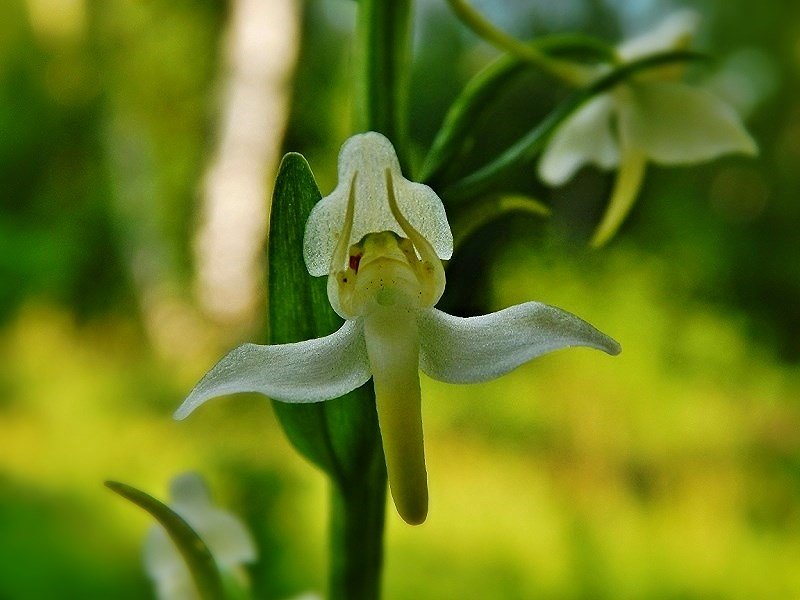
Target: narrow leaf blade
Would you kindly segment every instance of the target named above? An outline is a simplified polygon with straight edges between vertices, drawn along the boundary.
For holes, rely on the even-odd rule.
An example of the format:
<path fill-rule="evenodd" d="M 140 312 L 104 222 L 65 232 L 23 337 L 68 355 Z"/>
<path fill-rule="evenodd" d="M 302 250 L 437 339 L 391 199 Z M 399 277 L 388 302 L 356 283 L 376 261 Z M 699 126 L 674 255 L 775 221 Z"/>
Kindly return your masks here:
<path fill-rule="evenodd" d="M 514 213 L 521 213 L 544 218 L 549 217 L 551 212 L 550 207 L 534 197 L 521 194 L 502 194 L 484 197 L 464 206 L 462 210 L 453 211 L 452 224 L 454 235 L 454 246 L 458 249 L 471 237 L 483 227 L 496 220 Z"/>
<path fill-rule="evenodd" d="M 510 56 L 503 56 L 487 66 L 473 77 L 450 107 L 425 159 L 419 178 L 420 181 L 435 185 L 444 170 L 465 144 L 468 139 L 476 121 L 509 81 L 528 66 L 520 60 Z"/>
<path fill-rule="evenodd" d="M 126 484 L 114 481 L 105 481 L 106 487 L 143 509 L 156 519 L 164 528 L 180 552 L 191 574 L 202 600 L 225 600 L 223 582 L 214 559 L 205 543 L 186 521 L 165 504 L 146 493 Z"/>

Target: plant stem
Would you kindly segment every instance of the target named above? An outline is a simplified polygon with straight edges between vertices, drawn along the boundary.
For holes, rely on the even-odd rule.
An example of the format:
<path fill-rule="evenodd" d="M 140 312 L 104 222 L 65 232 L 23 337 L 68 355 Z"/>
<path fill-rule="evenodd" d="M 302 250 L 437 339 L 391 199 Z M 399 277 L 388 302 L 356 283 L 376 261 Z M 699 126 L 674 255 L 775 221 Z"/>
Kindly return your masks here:
<path fill-rule="evenodd" d="M 347 485 L 339 486 L 332 482 L 330 497 L 330 561 L 329 596 L 330 600 L 375 600 L 380 598 L 384 523 L 386 500 L 386 472 L 383 454 L 379 444 L 370 453 L 369 462 L 356 481 L 348 481 Z"/>
<path fill-rule="evenodd" d="M 410 39 L 410 23 L 412 0 L 360 0 L 358 10 L 358 49 L 360 64 L 359 92 L 357 100 L 359 130 L 380 132 L 393 142 L 402 166 L 407 166 L 406 137 L 406 110 Z"/>
<path fill-rule="evenodd" d="M 380 438 L 376 433 L 377 443 L 364 445 L 352 461 L 359 468 L 345 472 L 342 482 L 332 480 L 330 496 L 330 552 L 329 597 L 333 600 L 377 600 L 380 596 L 387 481 L 385 461 Z M 358 10 L 358 54 L 360 63 L 359 92 L 357 98 L 358 126 L 361 131 L 379 131 L 393 142 L 402 166 L 407 167 L 406 134 L 406 96 L 409 55 L 410 20 L 412 0 L 360 0 Z"/>
<path fill-rule="evenodd" d="M 479 36 L 499 49 L 508 53 L 539 68 L 545 72 L 572 85 L 582 85 L 587 80 L 583 69 L 571 63 L 549 57 L 534 46 L 522 42 L 500 30 L 487 20 L 469 4 L 463 0 L 447 0 L 452 10 L 461 21 Z"/>

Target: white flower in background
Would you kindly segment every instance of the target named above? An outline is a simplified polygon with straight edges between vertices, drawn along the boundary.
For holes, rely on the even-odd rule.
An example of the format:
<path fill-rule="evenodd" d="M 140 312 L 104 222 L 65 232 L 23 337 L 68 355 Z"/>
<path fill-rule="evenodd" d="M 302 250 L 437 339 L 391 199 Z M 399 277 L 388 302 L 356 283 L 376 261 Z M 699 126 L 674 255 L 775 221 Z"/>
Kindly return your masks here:
<path fill-rule="evenodd" d="M 257 555 L 254 542 L 241 521 L 234 515 L 215 507 L 212 503 L 208 489 L 200 476 L 194 473 L 186 473 L 173 479 L 170 485 L 170 508 L 186 521 L 206 544 L 223 576 L 237 578 L 243 586 L 247 584 L 242 566 L 256 560 Z M 159 600 L 200 600 L 191 575 L 180 553 L 162 526 L 154 525 L 149 532 L 144 544 L 144 563 L 147 574 L 153 580 Z"/>
<path fill-rule="evenodd" d="M 392 144 L 381 134 L 370 132 L 349 138 L 340 152 L 338 187 L 314 207 L 307 224 L 304 243 L 304 258 L 311 276 L 328 275 L 328 296 L 335 311 L 346 320 L 341 329 L 324 338 L 273 346 L 247 344 L 233 350 L 205 375 L 175 414 L 181 420 L 210 398 L 236 392 L 259 392 L 283 402 L 317 402 L 339 397 L 373 378 L 378 415 L 391 493 L 400 516 L 411 524 L 421 523 L 426 518 L 428 500 L 422 429 L 419 369 L 441 382 L 466 383 L 491 380 L 544 353 L 570 346 L 588 346 L 616 355 L 621 349 L 616 342 L 576 316 L 545 304 L 529 302 L 481 317 L 457 318 L 433 308 L 444 291 L 445 277 L 442 261 L 452 255 L 452 236 L 441 200 L 429 187 L 404 179 Z"/>
<path fill-rule="evenodd" d="M 538 169 L 539 175 L 544 182 L 554 186 L 565 184 L 584 164 L 591 163 L 605 169 L 620 168 L 606 214 L 591 241 L 597 247 L 610 239 L 627 214 L 637 195 L 648 160 L 665 165 L 679 165 L 703 162 L 728 153 L 757 154 L 757 146 L 732 108 L 707 91 L 678 82 L 681 68 L 665 67 L 637 75 L 607 92 L 594 97 L 563 122 L 555 132 L 543 154 Z M 653 30 L 623 43 L 616 50 L 621 62 L 630 62 L 654 54 L 688 47 L 698 23 L 698 15 L 691 11 L 681 11 L 668 17 Z"/>

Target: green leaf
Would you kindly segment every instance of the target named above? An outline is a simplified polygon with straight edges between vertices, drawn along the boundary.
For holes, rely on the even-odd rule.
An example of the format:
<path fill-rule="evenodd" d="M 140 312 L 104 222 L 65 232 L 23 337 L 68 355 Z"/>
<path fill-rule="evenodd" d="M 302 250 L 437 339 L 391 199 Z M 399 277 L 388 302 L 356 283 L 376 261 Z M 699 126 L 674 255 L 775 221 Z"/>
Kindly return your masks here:
<path fill-rule="evenodd" d="M 294 342 L 328 335 L 340 327 L 343 322 L 331 308 L 327 295 L 325 278 L 310 277 L 303 260 L 303 237 L 308 214 L 321 197 L 309 165 L 301 154 L 289 153 L 282 160 L 274 189 L 268 250 L 269 274 L 269 342 L 274 344 Z M 381 445 L 371 383 L 340 398 L 322 403 L 292 404 L 273 401 L 275 412 L 289 439 L 303 455 L 326 472 L 338 485 L 345 485 L 363 466 L 364 454 Z"/>
<path fill-rule="evenodd" d="M 105 486 L 140 507 L 154 517 L 165 529 L 184 559 L 202 600 L 225 600 L 223 582 L 216 564 L 205 543 L 184 519 L 163 503 L 142 491 L 120 482 L 106 481 Z"/>
<path fill-rule="evenodd" d="M 556 128 L 570 115 L 590 99 L 610 89 L 639 72 L 673 63 L 705 59 L 705 55 L 688 51 L 672 51 L 653 55 L 620 66 L 587 87 L 574 93 L 552 111 L 543 121 L 491 162 L 447 188 L 443 193 L 448 204 L 475 197 L 487 191 L 504 175 L 507 169 L 521 162 L 530 160 L 540 152 Z"/>
<path fill-rule="evenodd" d="M 540 37 L 529 43 L 550 56 L 585 62 L 600 62 L 613 63 L 617 61 L 615 46 L 601 39 L 580 33 L 559 33 Z"/>
<path fill-rule="evenodd" d="M 463 147 L 470 135 L 475 122 L 509 80 L 528 67 L 523 61 L 510 56 L 504 56 L 491 63 L 473 77 L 450 107 L 425 159 L 422 169 L 418 177 L 419 181 L 435 185 L 439 176 Z"/>

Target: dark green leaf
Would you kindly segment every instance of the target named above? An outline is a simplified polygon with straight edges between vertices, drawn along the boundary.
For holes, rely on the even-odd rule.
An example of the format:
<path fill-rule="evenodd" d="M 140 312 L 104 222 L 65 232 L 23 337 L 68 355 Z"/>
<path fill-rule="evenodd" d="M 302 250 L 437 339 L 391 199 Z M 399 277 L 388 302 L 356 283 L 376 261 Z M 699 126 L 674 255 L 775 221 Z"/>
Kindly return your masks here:
<path fill-rule="evenodd" d="M 552 34 L 538 38 L 530 44 L 550 56 L 590 62 L 602 62 L 613 63 L 617 60 L 614 46 L 600 39 L 588 35 L 577 33 L 566 33 L 564 34 Z"/>
<path fill-rule="evenodd" d="M 314 278 L 309 275 L 303 259 L 303 236 L 308 215 L 321 196 L 307 162 L 300 154 L 290 153 L 282 160 L 274 191 L 269 242 L 269 343 L 287 343 L 325 336 L 340 328 L 342 321 L 331 308 L 327 296 L 325 278 Z M 381 448 L 371 383 L 341 398 L 321 403 L 307 404 L 292 404 L 273 402 L 276 414 L 288 437 L 299 451 L 341 485 L 356 475 L 375 448 Z"/>
<path fill-rule="evenodd" d="M 429 184 L 435 184 L 438 176 L 457 154 L 469 136 L 476 121 L 506 83 L 517 74 L 527 68 L 527 64 L 511 56 L 504 56 L 484 68 L 469 81 L 462 92 L 450 107 L 427 155 L 418 179 Z"/>
<path fill-rule="evenodd" d="M 150 514 L 163 526 L 181 554 L 188 567 L 201 598 L 205 600 L 225 600 L 223 583 L 217 566 L 205 543 L 189 525 L 186 521 L 165 504 L 145 493 L 131 486 L 113 481 L 108 481 L 104 484 L 110 489 L 138 506 Z"/>

